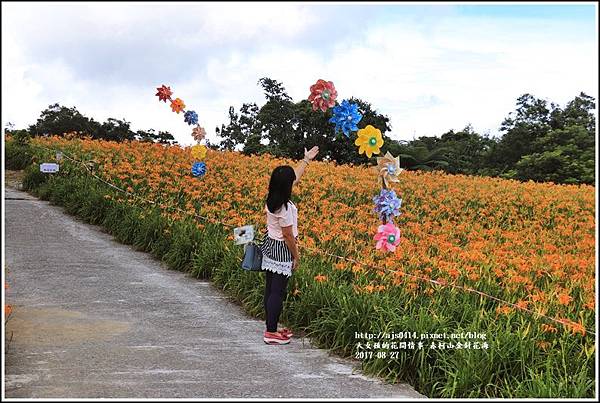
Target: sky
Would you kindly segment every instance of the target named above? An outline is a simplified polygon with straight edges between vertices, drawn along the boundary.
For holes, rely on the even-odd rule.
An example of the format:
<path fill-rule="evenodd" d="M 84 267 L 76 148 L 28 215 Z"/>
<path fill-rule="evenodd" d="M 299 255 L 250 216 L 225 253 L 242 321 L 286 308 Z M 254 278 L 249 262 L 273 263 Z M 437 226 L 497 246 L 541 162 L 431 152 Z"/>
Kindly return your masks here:
<path fill-rule="evenodd" d="M 238 110 L 246 101 L 263 105 L 266 99 L 257 81 L 264 76 L 280 81 L 295 102 L 308 98 L 310 86 L 319 79 L 334 81 L 339 100 L 356 96 L 371 103 L 377 112 L 389 116 L 392 130 L 386 134 L 397 140 L 409 140 L 423 136 L 439 136 L 450 130 L 459 130 L 470 124 L 478 133 L 498 136 L 501 122 L 515 107 L 516 99 L 526 92 L 562 106 L 581 92 L 597 98 L 598 66 L 597 6 L 593 2 L 571 3 L 486 3 L 310 3 L 306 2 L 124 3 L 116 2 L 46 3 L 2 2 L 2 126 L 12 123 L 18 128 L 27 128 L 51 103 L 76 108 L 81 113 L 103 123 L 109 117 L 130 121 L 132 130 L 168 130 L 182 146 L 194 144 L 190 126 L 155 96 L 156 88 L 165 84 L 197 114 L 211 144 L 219 141 L 214 129 L 228 123 L 229 106 Z"/>

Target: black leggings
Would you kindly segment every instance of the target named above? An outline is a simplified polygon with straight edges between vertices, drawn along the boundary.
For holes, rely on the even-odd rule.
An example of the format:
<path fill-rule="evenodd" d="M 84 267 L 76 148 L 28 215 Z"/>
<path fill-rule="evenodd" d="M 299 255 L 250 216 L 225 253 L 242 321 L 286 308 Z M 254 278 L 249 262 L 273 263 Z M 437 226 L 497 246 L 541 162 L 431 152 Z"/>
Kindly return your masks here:
<path fill-rule="evenodd" d="M 282 274 L 272 272 L 268 270 L 265 270 L 266 278 L 266 283 L 264 295 L 264 304 L 267 332 L 277 332 L 277 325 L 282 308 L 284 299 L 285 299 L 288 280 L 289 278 Z"/>

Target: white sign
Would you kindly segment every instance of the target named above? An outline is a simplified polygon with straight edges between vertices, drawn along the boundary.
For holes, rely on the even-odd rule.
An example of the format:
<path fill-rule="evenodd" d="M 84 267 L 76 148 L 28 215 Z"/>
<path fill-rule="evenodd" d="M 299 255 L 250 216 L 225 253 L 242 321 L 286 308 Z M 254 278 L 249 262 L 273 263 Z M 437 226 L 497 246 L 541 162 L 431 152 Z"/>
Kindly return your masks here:
<path fill-rule="evenodd" d="M 254 225 L 248 225 L 242 227 L 234 228 L 234 240 L 235 244 L 240 245 L 249 243 L 253 241 L 254 237 Z"/>
<path fill-rule="evenodd" d="M 62 152 L 58 151 L 56 153 L 56 159 L 57 161 L 61 161 L 63 156 Z"/>
<path fill-rule="evenodd" d="M 53 163 L 44 163 L 40 164 L 40 172 L 47 173 L 54 173 L 59 171 L 59 164 Z"/>

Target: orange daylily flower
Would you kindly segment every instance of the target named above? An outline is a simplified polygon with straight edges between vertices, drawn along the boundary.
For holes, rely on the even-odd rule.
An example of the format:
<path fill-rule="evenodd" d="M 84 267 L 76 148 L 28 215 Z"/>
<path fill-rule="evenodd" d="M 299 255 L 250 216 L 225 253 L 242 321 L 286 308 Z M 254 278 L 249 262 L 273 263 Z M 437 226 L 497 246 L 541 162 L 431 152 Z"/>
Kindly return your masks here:
<path fill-rule="evenodd" d="M 497 314 L 507 314 L 511 312 L 512 311 L 510 307 L 506 305 L 499 307 L 496 310 Z"/>
<path fill-rule="evenodd" d="M 561 294 L 558 296 L 558 300 L 561 305 L 567 305 L 571 302 L 573 298 L 567 294 Z"/>
<path fill-rule="evenodd" d="M 325 286 L 337 286 L 326 281 L 331 271 L 348 269 L 347 275 L 360 284 L 377 279 L 380 283 L 359 292 L 389 292 L 390 288 L 408 295 L 421 294 L 432 301 L 441 296 L 433 290 L 446 290 L 448 281 L 478 290 L 487 283 L 494 283 L 494 296 L 504 301 L 516 301 L 517 307 L 500 306 L 498 315 L 515 311 L 520 315 L 532 316 L 522 308 L 572 321 L 565 329 L 581 334 L 594 326 L 593 321 L 579 323 L 582 311 L 592 319 L 595 307 L 595 191 L 593 186 L 523 183 L 496 178 L 444 174 L 440 172 L 404 171 L 401 182 L 387 182 L 391 189 L 410 196 L 403 208 L 401 229 L 403 234 L 397 255 L 386 257 L 374 253 L 369 236 L 373 228 L 372 199 L 379 172 L 369 167 L 338 165 L 314 161 L 294 190 L 294 196 L 299 198 L 300 249 L 309 254 L 327 252 L 357 261 L 349 261 L 329 256 L 322 258 L 331 265 L 321 268 L 316 281 Z M 73 132 L 66 137 L 52 136 L 32 139 L 32 143 L 60 150 L 83 161 L 96 160 L 96 173 L 106 180 L 156 203 L 146 204 L 148 213 L 155 208 L 171 221 L 192 218 L 198 229 L 203 229 L 208 223 L 240 226 L 252 222 L 264 225 L 263 201 L 271 170 L 279 165 L 295 163 L 291 159 L 277 158 L 267 155 L 247 156 L 237 152 L 211 150 L 211 174 L 198 181 L 188 175 L 190 151 L 185 148 L 154 143 L 97 141 Z M 429 284 L 426 279 L 436 279 L 441 285 Z M 366 156 L 368 146 L 362 143 Z M 205 218 L 193 218 L 196 213 Z"/>

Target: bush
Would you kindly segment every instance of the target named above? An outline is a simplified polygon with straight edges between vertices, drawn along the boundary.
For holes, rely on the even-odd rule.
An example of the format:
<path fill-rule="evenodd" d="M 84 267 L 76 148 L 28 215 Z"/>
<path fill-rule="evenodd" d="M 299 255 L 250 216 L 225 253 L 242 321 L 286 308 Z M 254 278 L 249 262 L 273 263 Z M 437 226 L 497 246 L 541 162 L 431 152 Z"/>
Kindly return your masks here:
<path fill-rule="evenodd" d="M 47 182 L 49 176 L 39 171 L 39 166 L 34 165 L 30 165 L 25 168 L 25 174 L 23 180 L 23 189 L 27 191 L 32 191 L 39 187 L 43 184 Z"/>
<path fill-rule="evenodd" d="M 24 143 L 20 143 L 15 140 L 6 142 L 5 155 L 5 169 L 10 170 L 22 170 L 32 163 L 32 159 L 33 157 L 31 148 L 28 144 Z"/>

